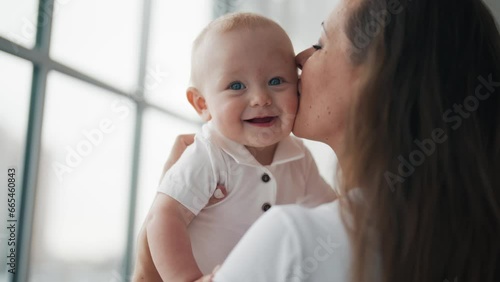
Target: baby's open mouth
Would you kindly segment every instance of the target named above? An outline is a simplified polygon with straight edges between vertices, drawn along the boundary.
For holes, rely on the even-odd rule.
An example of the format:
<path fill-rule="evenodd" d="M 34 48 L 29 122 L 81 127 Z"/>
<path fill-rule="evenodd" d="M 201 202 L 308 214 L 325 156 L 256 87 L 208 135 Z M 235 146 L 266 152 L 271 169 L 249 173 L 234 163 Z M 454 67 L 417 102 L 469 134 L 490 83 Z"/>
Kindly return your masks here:
<path fill-rule="evenodd" d="M 269 126 L 278 118 L 275 116 L 267 116 L 265 117 L 258 117 L 250 119 L 244 120 L 244 121 L 249 123 L 253 125 L 260 126 Z"/>
<path fill-rule="evenodd" d="M 246 120 L 245 121 L 253 123 L 267 123 L 272 121 L 275 117 L 274 117 L 268 116 L 270 117 L 262 117 L 254 118 Z"/>

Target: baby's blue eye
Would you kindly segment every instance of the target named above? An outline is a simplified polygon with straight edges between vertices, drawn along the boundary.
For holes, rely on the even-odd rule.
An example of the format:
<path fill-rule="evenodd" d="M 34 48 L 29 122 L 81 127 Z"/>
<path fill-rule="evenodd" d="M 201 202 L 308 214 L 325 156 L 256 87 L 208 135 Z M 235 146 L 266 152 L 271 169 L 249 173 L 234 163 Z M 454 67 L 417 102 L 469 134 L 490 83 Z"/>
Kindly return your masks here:
<path fill-rule="evenodd" d="M 278 85 L 282 83 L 283 82 L 281 78 L 273 78 L 269 81 L 269 85 Z"/>
<path fill-rule="evenodd" d="M 232 90 L 240 90 L 245 88 L 245 86 L 240 82 L 232 82 L 231 84 L 230 82 L 229 88 Z"/>

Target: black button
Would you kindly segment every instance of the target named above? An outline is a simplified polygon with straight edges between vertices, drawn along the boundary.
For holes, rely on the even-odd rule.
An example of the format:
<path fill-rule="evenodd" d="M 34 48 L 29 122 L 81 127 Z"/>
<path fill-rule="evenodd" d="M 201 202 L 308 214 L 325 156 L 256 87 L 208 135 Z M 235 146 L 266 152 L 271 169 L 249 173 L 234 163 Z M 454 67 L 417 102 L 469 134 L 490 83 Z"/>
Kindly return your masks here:
<path fill-rule="evenodd" d="M 262 209 L 264 212 L 271 208 L 271 204 L 267 203 L 265 203 L 262 205 Z"/>
<path fill-rule="evenodd" d="M 268 182 L 270 181 L 270 176 L 266 173 L 264 173 L 261 178 L 263 182 L 267 183 Z"/>

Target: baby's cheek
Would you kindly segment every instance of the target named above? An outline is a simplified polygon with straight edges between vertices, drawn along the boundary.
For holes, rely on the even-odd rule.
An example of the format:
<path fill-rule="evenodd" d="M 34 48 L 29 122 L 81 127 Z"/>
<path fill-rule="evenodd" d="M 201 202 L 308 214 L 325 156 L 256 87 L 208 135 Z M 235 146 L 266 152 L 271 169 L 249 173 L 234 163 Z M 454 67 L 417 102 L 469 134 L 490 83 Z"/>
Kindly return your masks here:
<path fill-rule="evenodd" d="M 233 115 L 234 109 L 232 112 L 231 109 L 232 107 L 226 103 L 222 102 L 220 104 L 216 105 L 215 106 L 216 108 L 212 116 L 215 124 L 216 123 L 219 128 L 223 128 L 227 126 L 230 123 L 231 119 L 234 119 L 234 113 Z"/>
<path fill-rule="evenodd" d="M 298 98 L 296 92 L 293 92 L 295 93 L 289 95 L 288 99 L 286 101 L 286 111 L 288 114 L 295 115 L 297 111 L 298 107 L 298 102 L 299 104 Z"/>
<path fill-rule="evenodd" d="M 243 110 L 245 107 L 240 104 L 242 103 L 224 101 L 220 101 L 222 102 L 218 105 L 218 112 L 220 116 L 219 118 L 227 120 L 230 120 L 239 119 L 241 115 Z"/>

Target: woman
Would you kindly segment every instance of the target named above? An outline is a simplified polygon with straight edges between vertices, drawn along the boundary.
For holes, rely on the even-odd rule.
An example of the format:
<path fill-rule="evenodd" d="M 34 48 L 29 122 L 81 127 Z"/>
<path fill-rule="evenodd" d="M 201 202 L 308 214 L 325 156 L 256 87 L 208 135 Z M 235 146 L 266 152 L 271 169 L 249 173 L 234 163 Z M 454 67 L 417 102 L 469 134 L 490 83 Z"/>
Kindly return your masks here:
<path fill-rule="evenodd" d="M 490 12 L 481 1 L 389 0 L 342 0 L 324 23 L 319 43 L 297 55 L 297 62 L 302 71 L 300 84 L 300 105 L 293 131 L 298 136 L 327 143 L 337 154 L 342 170 L 342 197 L 337 201 L 310 210 L 295 206 L 275 207 L 258 220 L 242 239 L 215 275 L 214 281 L 486 281 L 500 281 L 500 36 Z"/>

